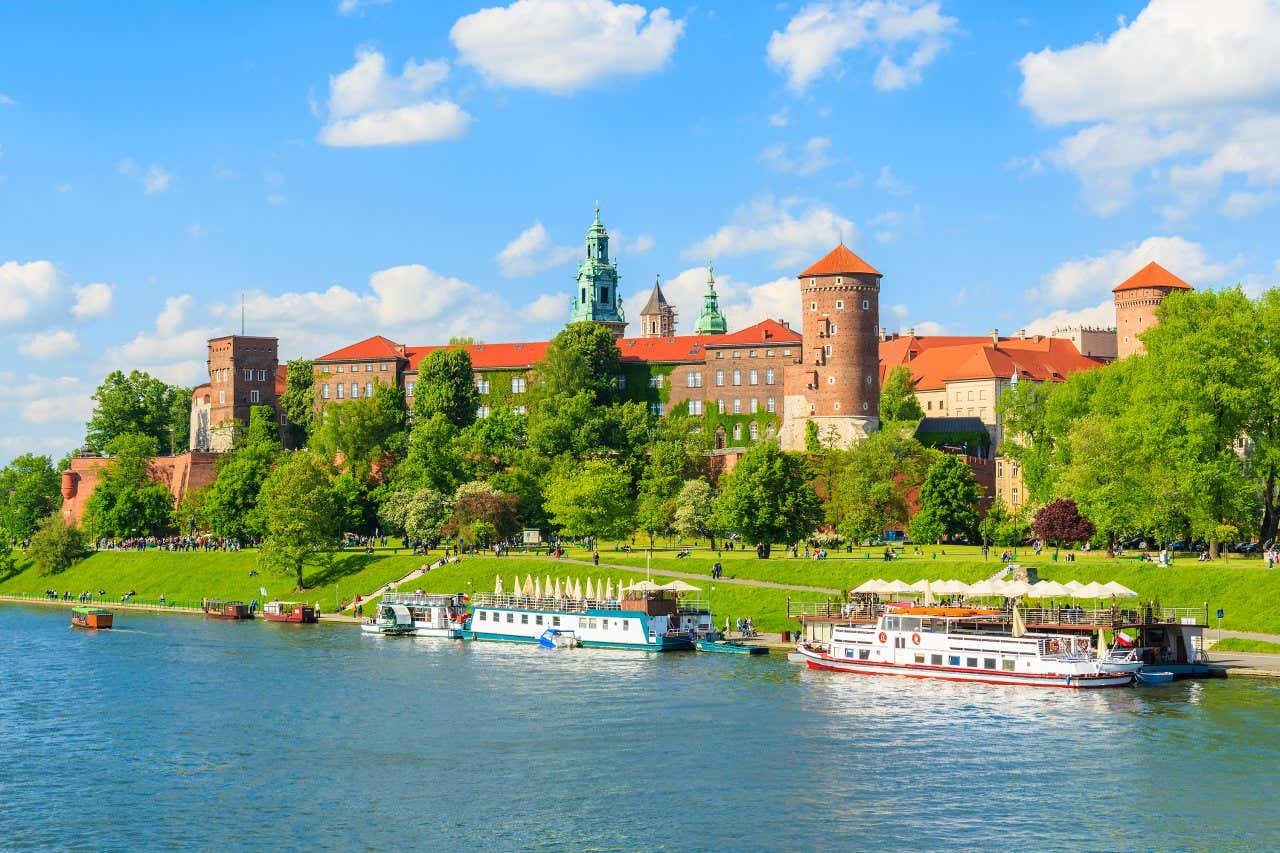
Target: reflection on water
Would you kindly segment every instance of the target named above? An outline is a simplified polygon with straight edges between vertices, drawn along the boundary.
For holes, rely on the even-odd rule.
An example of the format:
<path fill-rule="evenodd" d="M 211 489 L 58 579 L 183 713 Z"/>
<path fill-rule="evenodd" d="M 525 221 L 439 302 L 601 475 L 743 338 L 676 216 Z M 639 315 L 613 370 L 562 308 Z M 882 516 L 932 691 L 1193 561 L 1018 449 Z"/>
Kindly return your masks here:
<path fill-rule="evenodd" d="M 123 613 L 121 631 L 71 631 L 61 610 L 3 607 L 0 621 L 0 847 L 127 849 L 162 847 L 305 847 L 397 850 L 465 844 L 477 849 L 698 850 L 1041 848 L 1276 848 L 1280 821 L 1273 806 L 1280 782 L 1280 688 L 1270 681 L 1184 682 L 1161 688 L 1075 692 L 853 676 L 804 670 L 782 659 L 594 650 L 549 651 L 534 646 L 366 636 L 349 627 L 248 624 Z"/>

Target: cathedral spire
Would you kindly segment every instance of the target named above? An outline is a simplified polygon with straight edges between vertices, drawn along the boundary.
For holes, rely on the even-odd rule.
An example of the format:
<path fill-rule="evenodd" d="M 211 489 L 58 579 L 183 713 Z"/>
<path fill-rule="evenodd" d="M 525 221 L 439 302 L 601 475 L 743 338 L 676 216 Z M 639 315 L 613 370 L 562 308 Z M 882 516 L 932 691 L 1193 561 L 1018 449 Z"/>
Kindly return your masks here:
<path fill-rule="evenodd" d="M 714 270 L 712 262 L 708 258 L 707 269 L 707 284 L 702 311 L 696 322 L 694 332 L 700 335 L 712 335 L 725 334 L 727 330 L 727 322 L 718 305 L 718 296 L 715 289 Z"/>
<path fill-rule="evenodd" d="M 620 279 L 615 262 L 611 261 L 609 253 L 609 236 L 600 219 L 600 209 L 597 201 L 594 220 L 587 231 L 585 243 L 585 257 L 578 263 L 577 278 L 577 289 L 572 303 L 570 322 L 593 322 L 608 326 L 618 338 L 622 336 L 626 326 L 626 321 L 618 285 Z"/>

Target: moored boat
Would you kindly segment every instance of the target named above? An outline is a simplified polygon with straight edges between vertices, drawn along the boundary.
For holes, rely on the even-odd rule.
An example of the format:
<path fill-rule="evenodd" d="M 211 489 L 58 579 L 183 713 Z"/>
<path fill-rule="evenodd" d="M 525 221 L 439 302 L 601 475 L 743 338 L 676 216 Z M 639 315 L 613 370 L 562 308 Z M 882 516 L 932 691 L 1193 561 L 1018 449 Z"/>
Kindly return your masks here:
<path fill-rule="evenodd" d="M 318 611 L 314 606 L 301 603 L 274 600 L 264 603 L 262 611 L 265 619 L 274 622 L 299 623 L 317 623 L 319 619 Z"/>
<path fill-rule="evenodd" d="M 379 611 L 384 606 L 404 607 L 408 612 L 413 629 L 412 635 L 416 637 L 463 639 L 471 616 L 468 606 L 468 597 L 463 594 L 429 594 L 417 592 L 413 593 L 386 593 L 379 602 Z"/>
<path fill-rule="evenodd" d="M 562 635 L 571 635 L 579 647 L 652 651 L 691 650 L 696 640 L 707 636 L 713 631 L 711 611 L 698 600 L 686 598 L 684 593 L 698 591 L 684 584 L 661 586 L 644 580 L 614 595 L 582 595 L 580 583 L 571 593 L 556 595 L 557 589 L 548 594 L 479 594 L 472 599 L 473 616 L 470 626 L 470 638 L 480 640 L 539 643 L 547 629 L 555 629 Z"/>
<path fill-rule="evenodd" d="M 370 634 L 378 634 L 388 636 L 411 636 L 415 633 L 415 629 L 413 617 L 408 607 L 398 604 L 389 604 L 380 602 L 377 607 L 376 614 L 372 617 L 367 618 L 361 625 L 362 632 Z"/>
<path fill-rule="evenodd" d="M 745 655 L 768 655 L 767 647 L 744 643 L 736 641 L 708 639 L 698 640 L 695 645 L 698 651 L 716 653 L 740 654 Z"/>
<path fill-rule="evenodd" d="M 838 625 L 833 628 L 829 645 L 803 644 L 797 649 L 810 668 L 874 675 L 892 675 L 960 681 L 1079 689 L 1127 686 L 1135 679 L 1132 671 L 1109 672 L 1102 667 L 1088 638 L 1006 631 L 995 619 L 979 616 L 954 617 L 912 613 L 909 609 L 881 615 L 874 625 Z"/>
<path fill-rule="evenodd" d="M 228 601 L 213 599 L 205 599 L 202 603 L 202 609 L 205 616 L 211 618 L 234 620 L 248 620 L 254 618 L 250 606 L 240 601 Z"/>
<path fill-rule="evenodd" d="M 71 625 L 78 627 L 97 629 L 110 629 L 113 624 L 113 612 L 105 609 L 87 606 L 74 606 L 71 612 Z"/>

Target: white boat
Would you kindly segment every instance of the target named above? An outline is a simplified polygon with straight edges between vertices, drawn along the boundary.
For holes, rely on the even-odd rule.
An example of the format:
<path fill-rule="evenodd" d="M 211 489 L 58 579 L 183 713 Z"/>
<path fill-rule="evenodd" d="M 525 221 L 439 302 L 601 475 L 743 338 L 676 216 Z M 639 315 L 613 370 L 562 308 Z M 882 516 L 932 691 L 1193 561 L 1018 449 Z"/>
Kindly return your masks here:
<path fill-rule="evenodd" d="M 637 584 L 626 591 L 620 599 L 490 594 L 480 594 L 473 597 L 472 604 L 474 610 L 469 636 L 475 640 L 541 643 L 548 629 L 555 629 L 560 637 L 571 637 L 576 646 L 651 651 L 690 650 L 695 641 L 713 632 L 711 611 L 700 602 L 683 597 L 679 592 L 649 584 Z"/>
<path fill-rule="evenodd" d="M 373 621 L 362 626 L 363 630 L 373 633 L 386 633 L 405 634 L 417 637 L 456 639 L 464 638 L 470 615 L 466 596 L 461 594 L 445 595 L 418 593 L 386 593 L 378 603 L 378 614 Z M 384 616 L 385 608 L 390 608 L 390 612 Z"/>
<path fill-rule="evenodd" d="M 1134 672 L 1107 672 L 1097 659 L 1089 638 L 1025 633 L 1018 636 L 998 625 L 998 617 L 932 608 L 914 608 L 883 615 L 872 625 L 835 625 L 828 645 L 801 644 L 798 651 L 809 668 L 873 675 L 892 675 L 960 681 L 1079 689 L 1126 686 L 1134 682 Z"/>
<path fill-rule="evenodd" d="M 1137 673 L 1146 665 L 1139 655 L 1138 649 L 1117 644 L 1099 655 L 1100 668 L 1106 672 L 1124 672 Z"/>

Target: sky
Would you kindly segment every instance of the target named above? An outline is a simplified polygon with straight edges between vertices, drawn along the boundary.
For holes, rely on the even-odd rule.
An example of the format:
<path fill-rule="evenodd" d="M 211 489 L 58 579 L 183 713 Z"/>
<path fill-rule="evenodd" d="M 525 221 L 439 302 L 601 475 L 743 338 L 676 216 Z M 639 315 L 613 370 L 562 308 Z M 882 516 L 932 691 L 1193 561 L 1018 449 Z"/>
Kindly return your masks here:
<path fill-rule="evenodd" d="M 246 333 L 279 336 L 281 359 L 319 356 L 376 333 L 410 344 L 435 344 L 460 333 L 488 341 L 545 339 L 565 324 L 576 265 L 596 203 L 609 230 L 632 322 L 659 275 L 687 334 L 697 314 L 710 258 L 731 329 L 769 317 L 800 320 L 795 275 L 842 240 L 882 273 L 881 326 L 930 334 L 1041 331 L 1073 323 L 1113 325 L 1110 288 L 1153 259 L 1201 289 L 1241 284 L 1252 294 L 1280 282 L 1276 211 L 1280 196 L 1280 0 L 1105 2 L 1042 4 L 893 0 L 619 3 L 603 0 L 517 0 L 504 5 L 421 0 L 176 4 L 0 4 L 0 463 L 28 450 L 59 456 L 80 444 L 94 388 L 111 369 L 140 369 L 185 386 L 206 380 L 205 340 L 239 331 L 243 299 Z"/>

